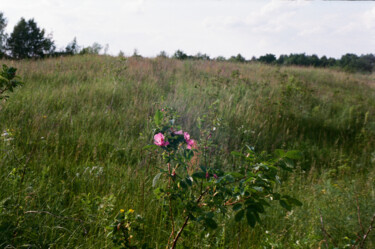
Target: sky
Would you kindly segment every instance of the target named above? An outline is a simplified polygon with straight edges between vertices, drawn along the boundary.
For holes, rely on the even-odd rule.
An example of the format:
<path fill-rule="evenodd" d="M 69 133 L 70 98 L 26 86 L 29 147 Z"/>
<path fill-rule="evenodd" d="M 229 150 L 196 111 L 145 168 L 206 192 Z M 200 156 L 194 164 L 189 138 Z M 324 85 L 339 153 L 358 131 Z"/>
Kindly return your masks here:
<path fill-rule="evenodd" d="M 96 42 L 109 46 L 108 53 L 116 56 L 121 49 L 126 55 L 132 55 L 135 48 L 142 56 L 153 57 L 163 50 L 171 55 L 178 49 L 190 54 L 205 53 L 212 57 L 221 56 L 229 57 L 239 53 L 248 59 L 254 56 L 258 57 L 267 53 L 279 54 L 301 53 L 323 55 L 337 58 L 346 53 L 364 54 L 375 53 L 375 1 L 327 1 L 235 0 L 32 0 L 0 0 L 0 12 L 3 12 L 8 21 L 7 33 L 11 33 L 14 27 L 21 17 L 27 19 L 34 18 L 40 28 L 44 28 L 47 33 L 51 33 L 58 49 L 62 49 L 76 37 L 79 45 L 88 46 Z"/>

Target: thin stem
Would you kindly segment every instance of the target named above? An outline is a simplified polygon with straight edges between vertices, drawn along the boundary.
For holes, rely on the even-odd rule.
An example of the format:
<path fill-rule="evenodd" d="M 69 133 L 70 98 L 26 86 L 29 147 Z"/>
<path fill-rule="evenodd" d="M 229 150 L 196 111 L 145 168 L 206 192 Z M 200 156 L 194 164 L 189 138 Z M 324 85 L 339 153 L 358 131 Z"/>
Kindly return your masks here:
<path fill-rule="evenodd" d="M 323 217 L 321 213 L 321 210 L 319 209 L 320 216 L 321 228 L 325 238 L 325 243 L 327 248 L 329 248 L 328 244 L 328 240 L 327 237 L 329 237 L 332 243 L 336 248 L 338 246 L 333 242 L 333 238 L 332 237 L 326 230 L 324 226 Z"/>
<path fill-rule="evenodd" d="M 176 247 L 178 239 L 179 239 L 184 229 L 187 225 L 190 218 L 190 217 L 191 216 L 187 215 L 184 222 L 182 226 L 178 232 L 173 242 L 171 249 L 174 249 Z M 207 189 L 203 192 L 201 194 L 197 200 L 196 202 L 199 203 L 205 194 L 209 191 L 209 187 L 207 187 Z"/>
<path fill-rule="evenodd" d="M 367 231 L 365 235 L 364 233 L 363 239 L 360 244 L 360 248 L 362 249 L 366 240 L 367 239 L 369 234 L 372 230 L 374 228 L 373 224 L 374 225 L 375 218 L 375 214 L 374 214 L 371 221 L 368 231 Z"/>

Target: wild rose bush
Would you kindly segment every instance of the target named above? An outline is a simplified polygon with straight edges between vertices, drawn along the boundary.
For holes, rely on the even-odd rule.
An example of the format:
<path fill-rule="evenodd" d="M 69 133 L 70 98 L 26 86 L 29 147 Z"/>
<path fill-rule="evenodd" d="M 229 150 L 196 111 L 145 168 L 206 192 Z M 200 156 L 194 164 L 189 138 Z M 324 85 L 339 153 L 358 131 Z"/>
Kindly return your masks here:
<path fill-rule="evenodd" d="M 17 69 L 12 67 L 8 67 L 8 66 L 4 64 L 1 71 L 0 72 L 0 100 L 9 98 L 9 96 L 5 95 L 7 91 L 8 92 L 13 92 L 14 88 L 15 88 L 23 84 L 20 80 L 18 76 L 16 76 L 16 73 Z"/>
<path fill-rule="evenodd" d="M 244 219 L 252 227 L 261 222 L 262 215 L 271 204 L 276 201 L 287 210 L 291 210 L 292 206 L 301 204 L 297 199 L 275 192 L 275 186 L 281 183 L 279 173 L 283 170 L 291 170 L 293 166 L 293 160 L 298 159 L 300 153 L 296 151 L 285 152 L 281 150 L 276 151 L 276 156 L 271 156 L 263 152 L 259 154 L 250 147 L 246 147 L 243 152 L 231 152 L 241 162 L 235 171 L 209 165 L 205 159 L 199 160 L 212 142 L 208 142 L 212 137 L 213 128 L 208 132 L 202 132 L 205 136 L 202 143 L 195 140 L 189 133 L 176 124 L 176 116 L 171 109 L 165 108 L 156 112 L 153 120 L 154 126 L 153 144 L 149 145 L 143 149 L 156 150 L 164 163 L 157 167 L 158 171 L 153 180 L 154 193 L 161 202 L 162 208 L 168 218 L 168 226 L 170 230 L 169 238 L 166 244 L 167 248 L 175 248 L 189 225 L 193 223 L 204 228 L 209 231 L 219 228 L 219 220 L 224 223 L 229 215 L 234 217 L 235 221 L 240 222 Z"/>

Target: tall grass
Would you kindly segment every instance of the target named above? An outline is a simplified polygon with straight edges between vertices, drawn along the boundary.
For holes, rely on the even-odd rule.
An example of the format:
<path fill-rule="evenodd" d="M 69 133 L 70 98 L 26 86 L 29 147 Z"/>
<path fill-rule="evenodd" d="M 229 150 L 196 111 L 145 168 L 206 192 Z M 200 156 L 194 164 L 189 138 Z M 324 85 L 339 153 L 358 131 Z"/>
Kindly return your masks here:
<path fill-rule="evenodd" d="M 107 228 L 120 208 L 133 208 L 147 219 L 147 239 L 154 248 L 161 248 L 168 235 L 164 232 L 166 223 L 153 196 L 151 184 L 156 158 L 142 150 L 143 146 L 151 142 L 150 115 L 163 106 L 174 107 L 181 115 L 180 120 L 185 130 L 191 131 L 193 137 L 198 138 L 197 120 L 214 109 L 223 120 L 214 139 L 220 146 L 216 153 L 216 166 L 231 167 L 236 163 L 229 152 L 239 150 L 246 144 L 254 146 L 256 150 L 297 149 L 304 153 L 295 173 L 286 176 L 282 191 L 300 199 L 305 205 L 291 212 L 276 208 L 268 211 L 262 226 L 251 229 L 244 224 L 222 223 L 214 241 L 203 238 L 193 228 L 182 240 L 185 246 L 191 248 L 217 247 L 224 248 L 316 248 L 325 246 L 320 219 L 324 220 L 326 230 L 334 238 L 329 242 L 342 248 L 356 237 L 358 230 L 356 196 L 363 223 L 367 226 L 374 211 L 375 170 L 373 166 L 375 147 L 375 105 L 374 76 L 350 74 L 324 69 L 267 66 L 259 64 L 243 64 L 202 61 L 182 61 L 167 59 L 116 58 L 107 56 L 76 56 L 36 61 L 0 61 L 18 68 L 18 72 L 26 84 L 11 95 L 9 100 L 1 105 L 0 130 L 14 129 L 15 141 L 0 143 L 0 188 L 0 248 L 112 248 Z M 368 248 L 375 246 L 375 237 L 373 233 L 367 241 Z"/>

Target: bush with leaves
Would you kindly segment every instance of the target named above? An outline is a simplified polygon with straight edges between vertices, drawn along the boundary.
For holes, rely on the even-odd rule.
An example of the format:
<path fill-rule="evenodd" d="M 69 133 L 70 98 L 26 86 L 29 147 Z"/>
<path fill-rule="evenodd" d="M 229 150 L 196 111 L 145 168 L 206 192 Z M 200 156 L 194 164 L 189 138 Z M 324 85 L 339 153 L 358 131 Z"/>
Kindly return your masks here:
<path fill-rule="evenodd" d="M 206 164 L 207 160 L 198 158 L 203 156 L 208 144 L 207 140 L 211 139 L 211 133 L 207 134 L 201 143 L 193 139 L 188 132 L 182 130 L 180 126 L 176 124 L 176 116 L 172 109 L 165 108 L 156 112 L 154 119 L 154 144 L 146 146 L 145 149 L 158 151 L 164 164 L 157 167 L 159 172 L 155 176 L 153 180 L 154 193 L 161 202 L 166 216 L 169 220 L 170 236 L 166 244 L 168 248 L 175 248 L 185 229 L 191 223 L 195 223 L 208 229 L 217 229 L 220 215 L 225 221 L 225 217 L 232 216 L 238 222 L 246 219 L 247 223 L 252 227 L 261 222 L 261 216 L 274 200 L 289 211 L 293 206 L 302 204 L 292 197 L 275 192 L 275 186 L 281 183 L 279 175 L 280 171 L 292 169 L 294 160 L 299 158 L 300 154 L 298 151 L 277 151 L 275 156 L 271 156 L 264 152 L 256 153 L 253 148 L 247 146 L 243 152 L 231 152 L 241 161 L 241 165 L 235 169 L 228 170 Z"/>
<path fill-rule="evenodd" d="M 22 84 L 22 83 L 16 75 L 16 68 L 5 66 L 7 65 L 3 65 L 2 70 L 1 72 L 0 70 L 0 100 L 5 99 L 6 99 L 10 96 L 4 95 L 7 91 L 12 92 L 13 92 L 14 88 Z"/>

